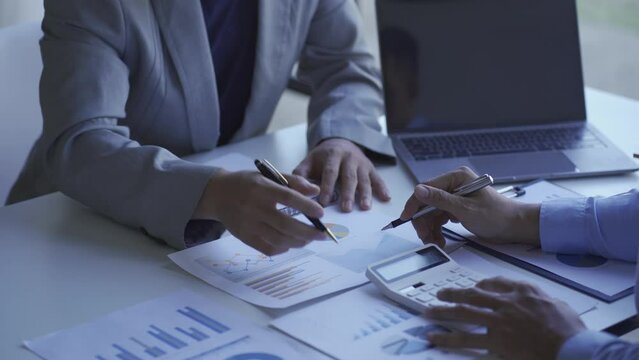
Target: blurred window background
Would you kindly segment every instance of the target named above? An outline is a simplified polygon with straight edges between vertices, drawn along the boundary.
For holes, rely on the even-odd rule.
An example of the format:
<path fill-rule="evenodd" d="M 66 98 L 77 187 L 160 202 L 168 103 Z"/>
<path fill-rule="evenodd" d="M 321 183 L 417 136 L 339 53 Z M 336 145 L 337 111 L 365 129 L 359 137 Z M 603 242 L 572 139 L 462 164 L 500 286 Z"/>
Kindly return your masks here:
<path fill-rule="evenodd" d="M 583 65 L 586 85 L 639 100 L 639 0 L 577 0 L 579 15 Z M 42 0 L 0 0 L 0 27 L 41 19 L 43 13 L 42 6 Z M 365 22 L 366 35 L 375 53 L 377 54 L 377 38 L 376 34 L 374 0 L 358 0 Z"/>

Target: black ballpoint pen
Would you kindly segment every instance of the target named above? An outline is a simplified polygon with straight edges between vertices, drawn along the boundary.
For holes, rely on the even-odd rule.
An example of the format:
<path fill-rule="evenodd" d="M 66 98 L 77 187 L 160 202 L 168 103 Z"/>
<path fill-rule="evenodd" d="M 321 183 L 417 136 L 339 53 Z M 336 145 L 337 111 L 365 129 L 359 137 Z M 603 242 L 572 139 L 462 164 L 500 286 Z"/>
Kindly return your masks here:
<path fill-rule="evenodd" d="M 283 186 L 289 187 L 289 184 L 287 180 L 271 163 L 264 159 L 261 161 L 256 159 L 254 163 L 260 173 L 267 178 Z M 326 233 L 331 239 L 337 243 L 339 243 L 336 237 L 329 228 L 324 225 L 319 219 L 310 217 L 304 214 L 305 217 L 319 230 Z"/>

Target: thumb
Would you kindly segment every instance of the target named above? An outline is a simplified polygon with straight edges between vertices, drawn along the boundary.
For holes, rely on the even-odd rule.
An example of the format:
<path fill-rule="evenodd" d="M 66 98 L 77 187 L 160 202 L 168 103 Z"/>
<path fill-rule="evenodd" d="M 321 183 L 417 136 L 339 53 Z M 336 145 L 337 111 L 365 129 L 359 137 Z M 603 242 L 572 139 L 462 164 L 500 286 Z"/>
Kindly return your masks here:
<path fill-rule="evenodd" d="M 450 214 L 458 218 L 464 208 L 463 203 L 463 199 L 438 188 L 432 187 L 421 184 L 415 187 L 415 197 L 422 203 L 433 206 Z"/>

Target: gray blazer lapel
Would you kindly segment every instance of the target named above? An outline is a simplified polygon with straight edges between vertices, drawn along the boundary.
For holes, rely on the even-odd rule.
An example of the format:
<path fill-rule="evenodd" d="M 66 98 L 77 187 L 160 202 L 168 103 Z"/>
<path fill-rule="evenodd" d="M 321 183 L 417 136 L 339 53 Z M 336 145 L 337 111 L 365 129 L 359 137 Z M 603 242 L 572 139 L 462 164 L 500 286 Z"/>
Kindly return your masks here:
<path fill-rule="evenodd" d="M 181 83 L 186 104 L 188 119 L 195 152 L 207 150 L 214 148 L 219 136 L 219 110 L 218 97 L 209 44 L 200 3 L 198 0 L 152 0 L 160 28 Z"/>
<path fill-rule="evenodd" d="M 257 45 L 254 71 L 253 75 L 251 95 L 246 111 L 243 125 L 235 136 L 233 140 L 241 140 L 264 132 L 268 125 L 272 113 L 266 113 L 267 110 L 273 110 L 290 75 L 281 72 L 290 70 L 285 66 L 291 56 L 291 51 L 290 45 L 292 33 L 292 15 L 296 1 L 292 0 L 260 0 L 259 4 Z"/>

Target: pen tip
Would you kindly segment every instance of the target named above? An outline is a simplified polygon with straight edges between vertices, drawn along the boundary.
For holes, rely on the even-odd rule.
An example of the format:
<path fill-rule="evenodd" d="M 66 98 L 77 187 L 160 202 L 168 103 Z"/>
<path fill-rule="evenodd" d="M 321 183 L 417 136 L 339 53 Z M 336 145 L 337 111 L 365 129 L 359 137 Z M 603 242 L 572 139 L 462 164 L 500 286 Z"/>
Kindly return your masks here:
<path fill-rule="evenodd" d="M 329 236 L 335 243 L 339 243 L 337 238 L 329 228 L 326 228 L 326 231 L 325 231 Z"/>
<path fill-rule="evenodd" d="M 383 231 L 393 228 L 391 227 L 393 227 L 392 224 L 389 224 L 385 226 L 380 230 Z"/>

